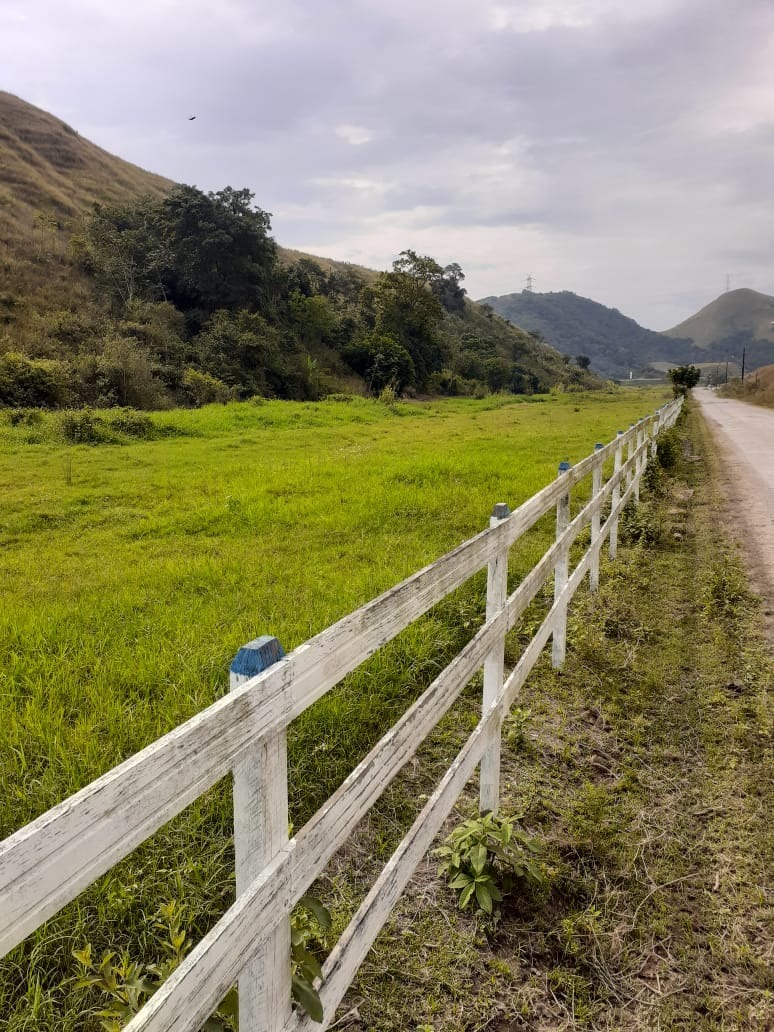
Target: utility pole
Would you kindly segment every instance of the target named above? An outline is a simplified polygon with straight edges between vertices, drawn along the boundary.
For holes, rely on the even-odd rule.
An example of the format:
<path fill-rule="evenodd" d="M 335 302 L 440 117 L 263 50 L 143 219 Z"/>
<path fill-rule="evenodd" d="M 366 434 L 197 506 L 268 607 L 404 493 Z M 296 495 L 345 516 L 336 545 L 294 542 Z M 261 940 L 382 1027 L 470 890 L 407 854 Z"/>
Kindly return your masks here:
<path fill-rule="evenodd" d="M 741 380 L 744 381 L 745 371 L 745 366 L 746 348 L 743 348 L 742 358 L 741 371 Z"/>

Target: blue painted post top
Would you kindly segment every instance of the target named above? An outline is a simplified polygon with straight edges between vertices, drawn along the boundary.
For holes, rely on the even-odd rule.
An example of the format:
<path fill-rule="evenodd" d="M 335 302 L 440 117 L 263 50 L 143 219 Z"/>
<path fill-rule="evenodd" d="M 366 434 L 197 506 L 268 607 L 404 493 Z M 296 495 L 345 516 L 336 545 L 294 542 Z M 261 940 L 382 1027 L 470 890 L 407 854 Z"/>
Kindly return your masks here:
<path fill-rule="evenodd" d="M 559 463 L 558 469 L 560 474 L 568 471 L 571 469 L 571 465 L 568 461 L 564 461 Z"/>
<path fill-rule="evenodd" d="M 621 436 L 624 434 L 624 430 L 620 430 L 620 428 L 617 432 L 618 437 L 619 436 Z"/>
<path fill-rule="evenodd" d="M 604 444 L 599 442 L 595 444 L 595 450 L 598 451 L 604 448 Z"/>
<path fill-rule="evenodd" d="M 285 656 L 284 650 L 277 638 L 272 636 L 264 635 L 248 643 L 239 650 L 230 667 L 230 673 L 248 677 L 253 677 L 267 669 Z"/>
<path fill-rule="evenodd" d="M 492 518 L 504 519 L 511 515 L 511 511 L 507 503 L 496 503 L 492 512 Z"/>

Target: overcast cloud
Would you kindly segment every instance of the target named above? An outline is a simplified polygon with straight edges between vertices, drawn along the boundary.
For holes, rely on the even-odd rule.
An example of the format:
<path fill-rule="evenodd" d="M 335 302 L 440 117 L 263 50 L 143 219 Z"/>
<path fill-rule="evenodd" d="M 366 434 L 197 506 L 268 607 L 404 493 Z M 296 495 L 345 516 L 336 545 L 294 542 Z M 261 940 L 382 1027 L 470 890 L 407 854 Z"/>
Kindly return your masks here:
<path fill-rule="evenodd" d="M 358 0 L 268 2 L 264 0 L 0 0 L 0 86 L 48 110 L 106 149 L 153 171 L 210 190 L 229 184 L 253 189 L 258 204 L 271 213 L 279 243 L 384 269 L 406 246 L 462 265 L 471 297 L 521 290 L 530 272 L 539 291 L 568 289 L 616 307 L 656 330 L 678 323 L 723 290 L 726 281 L 774 294 L 774 3 L 770 0 L 502 0 L 392 0 L 389 6 Z"/>

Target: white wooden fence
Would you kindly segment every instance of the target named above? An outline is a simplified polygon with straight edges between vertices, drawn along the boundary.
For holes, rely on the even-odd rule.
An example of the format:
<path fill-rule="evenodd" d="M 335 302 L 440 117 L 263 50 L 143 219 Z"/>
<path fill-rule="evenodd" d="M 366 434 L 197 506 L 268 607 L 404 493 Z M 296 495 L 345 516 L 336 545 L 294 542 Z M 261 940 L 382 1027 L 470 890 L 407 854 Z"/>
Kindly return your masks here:
<path fill-rule="evenodd" d="M 498 809 L 501 723 L 550 637 L 555 667 L 564 661 L 568 603 L 588 573 L 592 590 L 598 585 L 600 551 L 606 538 L 615 558 L 619 514 L 630 499 L 639 496 L 640 479 L 661 430 L 675 423 L 683 399 L 677 398 L 571 468 L 563 462 L 557 479 L 511 513 L 503 502 L 495 507 L 490 527 L 250 678 L 232 675 L 232 692 L 0 843 L 0 957 L 5 954 L 231 770 L 234 774 L 237 892 L 236 901 L 127 1026 L 127 1032 L 192 1032 L 199 1029 L 234 983 L 240 983 L 240 1032 L 286 1032 L 326 1027 L 381 927 L 480 762 L 480 809 Z M 286 734 L 289 723 L 376 651 L 486 565 L 488 569 L 486 619 L 477 633 L 294 837 L 288 840 Z M 485 670 L 481 719 L 377 880 L 326 961 L 320 991 L 326 1017 L 322 1026 L 291 1008 L 289 922 L 292 908 L 481 667 Z M 556 506 L 556 541 L 509 597 L 507 591 L 508 554 L 515 541 Z M 553 574 L 554 604 L 512 671 L 504 677 L 504 637 Z M 593 496 L 571 520 L 570 490 L 591 475 Z M 591 545 L 570 573 L 570 546 L 587 523 L 591 522 Z M 605 481 L 602 467 L 613 456 L 615 472 Z"/>

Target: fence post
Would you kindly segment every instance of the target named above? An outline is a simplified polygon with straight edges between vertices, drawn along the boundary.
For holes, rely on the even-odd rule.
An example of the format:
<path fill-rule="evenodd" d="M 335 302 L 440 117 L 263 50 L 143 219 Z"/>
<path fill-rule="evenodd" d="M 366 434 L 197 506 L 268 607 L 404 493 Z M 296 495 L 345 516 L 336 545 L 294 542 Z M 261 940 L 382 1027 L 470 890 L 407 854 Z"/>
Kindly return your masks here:
<path fill-rule="evenodd" d="M 640 497 L 640 480 L 644 464 L 644 455 L 639 451 L 644 442 L 644 433 L 643 424 L 641 420 L 636 437 L 636 452 L 634 482 L 634 494 L 635 502 L 639 505 Z"/>
<path fill-rule="evenodd" d="M 601 506 L 592 514 L 591 527 L 591 560 L 589 577 L 591 592 L 597 592 L 599 583 L 599 571 L 600 555 L 599 548 L 595 549 L 595 544 L 599 538 L 601 526 Z M 596 499 L 602 489 L 602 459 L 594 467 L 592 475 L 592 499 Z M 595 443 L 595 452 L 601 451 L 605 445 L 601 443 Z"/>
<path fill-rule="evenodd" d="M 501 726 L 499 720 L 494 726 L 491 739 L 482 757 L 480 767 L 480 812 L 497 812 L 499 805 Z M 492 619 L 503 606 L 507 597 L 508 554 L 510 549 L 505 547 L 494 555 L 488 565 L 486 608 L 486 621 Z M 502 690 L 504 675 L 504 656 L 505 630 L 502 636 L 485 659 L 482 710 L 483 714 L 487 711 Z M 510 509 L 506 503 L 497 503 L 494 508 L 490 520 L 490 527 L 495 527 L 510 516 Z"/>
<path fill-rule="evenodd" d="M 657 439 L 660 431 L 661 421 L 661 410 L 659 407 L 655 413 L 652 425 L 651 458 L 655 458 L 657 453 Z"/>
<path fill-rule="evenodd" d="M 627 463 L 628 467 L 625 480 L 626 480 L 626 487 L 627 491 L 631 485 L 633 477 L 633 472 L 632 465 L 628 462 L 632 457 L 635 448 L 634 435 L 630 435 L 627 447 Z M 635 424 L 633 422 L 630 426 L 630 431 L 635 428 Z"/>
<path fill-rule="evenodd" d="M 288 840 L 287 734 L 284 729 L 273 737 L 259 742 L 251 752 L 233 766 L 234 839 L 237 896 L 245 890 Z M 281 920 L 274 931 L 244 966 L 239 975 L 239 1026 L 246 1032 L 279 1032 L 291 1016 L 290 920 L 286 917 Z M 282 658 L 285 652 L 276 637 L 264 636 L 248 643 L 240 649 L 230 667 L 230 690 L 235 689 Z"/>
<path fill-rule="evenodd" d="M 552 640 L 552 666 L 559 670 L 564 664 L 566 649 L 566 637 L 567 607 L 566 602 L 557 614 L 557 623 L 553 631 Z M 554 570 L 554 602 L 558 599 L 567 582 L 569 574 L 569 547 L 565 546 L 560 551 Z M 569 525 L 570 509 L 570 499 L 569 491 L 560 497 L 556 507 L 556 537 L 559 538 Z M 570 470 L 572 466 L 567 462 L 560 462 L 557 474 L 560 478 Z"/>
<path fill-rule="evenodd" d="M 618 526 L 618 518 L 614 517 L 611 524 L 609 540 L 609 554 L 611 559 L 615 559 L 617 554 Z M 614 460 L 614 475 L 621 470 L 623 461 L 623 446 L 621 441 L 624 431 L 620 430 L 617 433 L 618 440 Z M 611 502 L 611 510 L 614 511 L 617 507 L 620 501 L 621 493 L 621 484 L 619 480 L 613 488 Z"/>

